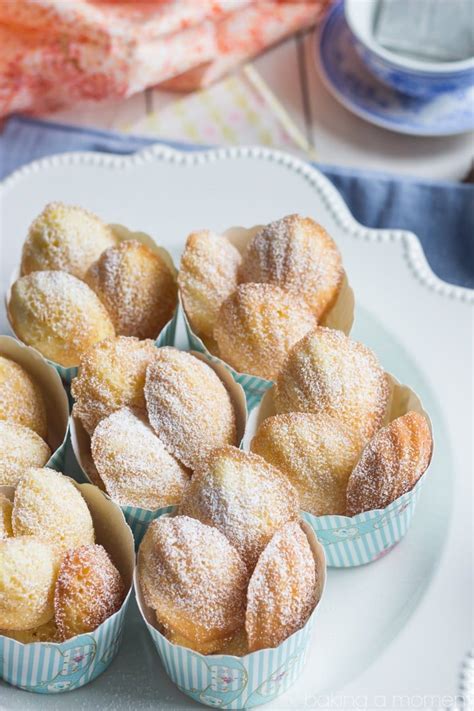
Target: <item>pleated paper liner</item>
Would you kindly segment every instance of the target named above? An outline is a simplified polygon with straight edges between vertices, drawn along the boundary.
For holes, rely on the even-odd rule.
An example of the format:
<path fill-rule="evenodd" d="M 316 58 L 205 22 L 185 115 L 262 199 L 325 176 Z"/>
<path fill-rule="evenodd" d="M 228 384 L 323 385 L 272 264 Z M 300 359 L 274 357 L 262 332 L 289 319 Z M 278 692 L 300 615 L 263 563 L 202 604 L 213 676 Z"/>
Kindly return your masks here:
<path fill-rule="evenodd" d="M 253 409 L 272 385 L 272 381 L 253 375 L 238 372 L 209 350 L 209 345 L 194 333 L 187 317 L 181 297 L 180 302 L 190 349 L 202 352 L 210 362 L 223 363 L 235 379 L 244 389 L 247 399 L 247 404 L 249 411 Z M 347 336 L 350 332 L 354 318 L 354 295 L 348 281 L 347 275 L 344 273 L 343 283 L 337 299 L 332 308 L 319 323 L 319 325 L 343 331 Z M 262 228 L 262 224 L 251 228 L 235 227 L 228 229 L 223 233 L 223 237 L 228 239 L 242 255 L 250 241 Z"/>
<path fill-rule="evenodd" d="M 172 270 L 175 276 L 177 272 L 170 254 L 162 247 L 158 246 L 150 236 L 143 232 L 133 232 L 129 230 L 125 226 L 117 224 L 109 225 L 120 242 L 127 241 L 133 239 L 138 241 L 150 248 L 151 250 L 163 258 L 166 263 Z M 157 336 L 155 342 L 157 346 L 174 345 L 177 321 L 178 317 L 178 305 L 177 303 L 173 317 L 163 328 Z M 65 384 L 69 385 L 78 372 L 78 366 L 67 367 L 46 358 L 46 359 L 56 370 Z M 13 272 L 8 289 L 5 295 L 5 301 L 7 317 L 12 331 L 16 338 L 21 341 L 15 332 L 9 313 L 9 304 L 11 296 L 11 290 L 14 283 L 20 276 L 20 269 L 18 268 Z"/>
<path fill-rule="evenodd" d="M 72 447 L 78 464 L 86 479 L 103 489 L 104 487 L 93 461 L 91 453 L 91 441 L 90 436 L 83 427 L 79 418 L 72 416 L 70 424 Z M 210 362 L 200 353 L 192 352 L 193 355 L 213 369 L 225 386 L 233 404 L 236 416 L 237 430 L 237 446 L 239 446 L 244 436 L 247 419 L 246 401 L 244 392 L 241 386 L 235 382 L 231 375 L 222 364 Z M 156 518 L 173 511 L 176 507 L 171 505 L 153 510 L 137 507 L 120 505 L 126 519 L 132 530 L 137 547 L 141 540 L 150 522 Z"/>
<path fill-rule="evenodd" d="M 25 345 L 10 336 L 0 336 L 0 355 L 18 363 L 31 377 L 40 390 L 46 407 L 47 425 L 47 436 L 46 441 L 50 448 L 52 454 L 46 465 L 58 471 L 62 470 L 65 460 L 69 427 L 69 408 L 68 399 L 61 380 L 56 371 L 38 351 L 31 347 Z"/>
<path fill-rule="evenodd" d="M 302 511 L 301 515 L 313 529 L 324 548 L 328 567 L 354 567 L 374 561 L 388 553 L 406 534 L 410 526 L 422 488 L 426 478 L 427 470 L 411 490 L 398 498 L 385 508 L 372 510 L 353 516 L 330 515 L 318 516 Z M 391 375 L 387 373 L 392 389 L 391 401 L 386 414 L 384 425 L 413 410 L 423 415 L 432 429 L 430 418 L 423 408 L 420 398 L 408 386 L 402 385 Z M 269 390 L 265 395 L 260 405 L 250 416 L 245 439 L 245 448 L 249 448 L 251 441 L 259 426 L 266 418 L 276 414 L 273 398 L 273 390 Z"/>
<path fill-rule="evenodd" d="M 319 576 L 318 602 L 305 626 L 275 648 L 256 651 L 241 657 L 219 654 L 204 655 L 168 641 L 157 628 L 155 613 L 146 605 L 140 590 L 137 571 L 133 577 L 138 606 L 165 670 L 172 681 L 182 692 L 201 704 L 224 709 L 237 709 L 250 708 L 270 702 L 285 692 L 297 679 L 305 665 L 310 647 L 317 614 L 324 591 L 326 575 L 324 550 L 309 526 L 303 520 L 302 525 L 310 543 L 314 555 Z"/>
<path fill-rule="evenodd" d="M 77 689 L 85 685 L 103 673 L 111 663 L 120 647 L 125 616 L 131 594 L 135 559 L 132 534 L 119 508 L 102 492 L 92 485 L 73 482 L 84 498 L 91 513 L 96 534 L 96 542 L 102 544 L 108 552 L 123 578 L 128 593 L 120 609 L 92 632 L 79 635 L 61 643 L 39 642 L 24 644 L 0 634 L 0 676 L 7 683 L 28 691 L 44 694 L 50 694 Z M 0 487 L 1 492 L 13 499 L 14 487 Z"/>

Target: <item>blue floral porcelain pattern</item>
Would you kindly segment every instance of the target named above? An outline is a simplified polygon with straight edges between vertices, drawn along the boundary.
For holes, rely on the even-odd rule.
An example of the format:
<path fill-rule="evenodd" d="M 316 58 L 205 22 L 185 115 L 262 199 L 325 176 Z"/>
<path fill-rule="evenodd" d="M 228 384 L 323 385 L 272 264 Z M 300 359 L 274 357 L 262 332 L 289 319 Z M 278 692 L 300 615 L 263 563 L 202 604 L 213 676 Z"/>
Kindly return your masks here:
<path fill-rule="evenodd" d="M 472 83 L 465 89 L 451 89 L 439 92 L 432 98 L 422 98 L 405 94 L 389 87 L 372 75 L 358 52 L 364 53 L 364 60 L 369 60 L 362 47 L 356 47 L 356 41 L 346 23 L 342 5 L 337 3 L 330 12 L 321 30 L 319 38 L 319 62 L 323 77 L 328 88 L 343 105 L 350 110 L 368 121 L 397 132 L 425 136 L 448 135 L 465 132 L 474 129 L 474 87 Z M 378 63 L 376 68 L 372 63 L 372 70 L 383 76 L 385 81 L 393 83 L 398 81 L 394 74 L 394 70 Z M 399 86 L 406 92 L 407 87 L 399 77 Z"/>

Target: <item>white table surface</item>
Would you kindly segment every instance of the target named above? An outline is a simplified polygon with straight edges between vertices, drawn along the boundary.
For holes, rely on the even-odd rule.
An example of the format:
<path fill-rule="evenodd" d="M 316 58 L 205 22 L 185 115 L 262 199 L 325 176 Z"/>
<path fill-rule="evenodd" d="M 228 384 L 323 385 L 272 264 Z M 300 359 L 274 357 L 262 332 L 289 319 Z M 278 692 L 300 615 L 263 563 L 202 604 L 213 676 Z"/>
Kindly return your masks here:
<path fill-rule="evenodd" d="M 310 31 L 289 39 L 257 58 L 253 64 L 313 148 L 319 163 L 371 169 L 435 179 L 460 180 L 467 174 L 472 164 L 474 152 L 474 133 L 442 138 L 424 138 L 401 135 L 372 125 L 352 114 L 338 103 L 322 84 L 314 62 L 314 33 Z M 158 110 L 181 96 L 154 88 L 122 101 L 110 101 L 99 105 L 87 104 L 43 116 L 55 121 L 106 129 L 121 130 L 125 123 L 134 122 L 147 113 Z"/>

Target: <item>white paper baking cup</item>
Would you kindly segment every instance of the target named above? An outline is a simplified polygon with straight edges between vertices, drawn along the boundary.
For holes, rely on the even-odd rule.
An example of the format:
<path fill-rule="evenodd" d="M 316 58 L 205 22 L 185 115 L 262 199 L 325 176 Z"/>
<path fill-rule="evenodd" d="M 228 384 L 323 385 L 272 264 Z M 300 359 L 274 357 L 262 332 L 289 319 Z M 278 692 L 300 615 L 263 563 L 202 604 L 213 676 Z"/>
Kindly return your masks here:
<path fill-rule="evenodd" d="M 272 386 L 273 382 L 269 380 L 253 375 L 238 372 L 218 357 L 210 352 L 204 341 L 193 332 L 180 296 L 180 302 L 190 349 L 202 352 L 210 362 L 223 363 L 233 377 L 243 388 L 245 392 L 249 411 L 257 405 L 267 390 Z M 354 318 L 354 295 L 345 273 L 343 283 L 336 302 L 331 309 L 319 323 L 319 325 L 343 331 L 347 336 L 350 332 Z M 242 255 L 250 241 L 264 226 L 258 225 L 251 228 L 233 227 L 223 232 L 222 237 L 228 239 Z"/>
<path fill-rule="evenodd" d="M 83 427 L 79 418 L 71 416 L 70 420 L 71 444 L 79 467 L 84 474 L 84 478 L 104 490 L 104 486 L 94 464 L 91 453 L 91 441 L 90 436 Z M 192 352 L 193 355 L 213 369 L 223 383 L 230 396 L 235 411 L 237 430 L 237 447 L 241 443 L 245 433 L 247 421 L 247 414 L 245 393 L 242 388 L 232 377 L 226 368 L 220 363 L 209 362 L 203 354 L 196 352 Z M 150 522 L 156 518 L 175 510 L 177 506 L 168 506 L 153 510 L 138 507 L 126 506 L 120 506 L 127 522 L 132 530 L 137 546 L 141 540 Z"/>
<path fill-rule="evenodd" d="M 422 488 L 426 478 L 427 470 L 410 491 L 402 495 L 385 508 L 367 511 L 351 517 L 336 515 L 316 516 L 308 512 L 301 511 L 302 517 L 313 529 L 324 548 L 328 567 L 354 567 L 374 561 L 386 555 L 406 534 L 410 526 Z M 432 429 L 430 418 L 424 409 L 419 397 L 407 386 L 399 384 L 392 375 L 387 373 L 392 387 L 391 403 L 388 409 L 384 425 L 412 410 L 423 415 Z M 264 397 L 259 407 L 250 415 L 244 442 L 244 447 L 249 450 L 251 441 L 259 426 L 266 418 L 275 414 L 272 389 Z"/>
<path fill-rule="evenodd" d="M 124 226 L 119 224 L 110 224 L 109 226 L 116 236 L 119 242 L 126 241 L 133 239 L 138 241 L 147 246 L 154 252 L 161 256 L 176 276 L 177 272 L 170 254 L 162 247 L 158 246 L 150 236 L 143 232 L 133 232 Z M 173 317 L 163 328 L 157 336 L 155 342 L 157 346 L 174 345 L 176 332 L 176 327 L 178 316 L 178 303 L 177 305 Z M 69 385 L 78 372 L 78 366 L 66 367 L 46 358 L 47 362 L 51 364 L 56 370 L 65 384 Z M 14 283 L 20 276 L 20 270 L 18 266 L 11 275 L 9 286 L 5 295 L 5 303 L 7 316 L 11 330 L 15 337 L 21 341 L 15 332 L 9 313 L 9 304 L 11 296 L 11 290 Z"/>
<path fill-rule="evenodd" d="M 24 368 L 41 391 L 46 408 L 47 424 L 48 431 L 46 441 L 50 448 L 52 454 L 46 465 L 58 471 L 63 471 L 67 446 L 69 423 L 69 407 L 68 398 L 60 378 L 52 365 L 34 348 L 27 346 L 10 336 L 0 336 L 0 355 L 14 361 Z"/>
<path fill-rule="evenodd" d="M 301 522 L 310 543 L 317 565 L 320 586 L 317 604 L 305 626 L 292 635 L 276 648 L 257 651 L 241 657 L 218 654 L 204 655 L 168 641 L 156 627 L 156 615 L 146 604 L 140 590 L 137 571 L 133 577 L 138 606 L 166 672 L 178 689 L 196 701 L 207 706 L 225 709 L 237 709 L 250 708 L 270 702 L 285 692 L 297 679 L 305 665 L 310 647 L 316 618 L 324 591 L 326 577 L 324 549 L 319 543 L 310 526 Z"/>
<path fill-rule="evenodd" d="M 114 658 L 120 646 L 126 612 L 131 593 L 135 558 L 132 534 L 119 508 L 95 486 L 73 482 L 85 499 L 91 513 L 96 534 L 96 542 L 102 544 L 110 554 L 125 583 L 127 595 L 120 609 L 92 632 L 78 635 L 62 643 L 39 642 L 24 644 L 0 634 L 0 677 L 7 683 L 28 691 L 44 694 L 50 694 L 78 689 L 93 680 L 106 670 Z M 12 498 L 14 487 L 0 487 L 1 492 Z"/>

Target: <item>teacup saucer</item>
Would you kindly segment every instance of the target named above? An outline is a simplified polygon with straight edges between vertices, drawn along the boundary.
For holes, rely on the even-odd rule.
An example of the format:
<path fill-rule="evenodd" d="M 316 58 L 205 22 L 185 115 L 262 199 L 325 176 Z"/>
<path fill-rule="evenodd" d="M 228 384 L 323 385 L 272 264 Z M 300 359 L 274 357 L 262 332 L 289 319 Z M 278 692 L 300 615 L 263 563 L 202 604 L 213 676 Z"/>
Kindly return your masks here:
<path fill-rule="evenodd" d="M 474 129 L 474 88 L 446 92 L 430 99 L 423 99 L 405 95 L 390 88 L 375 78 L 364 65 L 356 50 L 352 34 L 345 20 L 343 3 L 337 3 L 329 12 L 316 38 L 316 52 L 318 56 L 320 73 L 327 88 L 339 102 L 352 112 L 371 123 L 400 133 L 423 136 L 442 136 L 467 132 Z"/>

